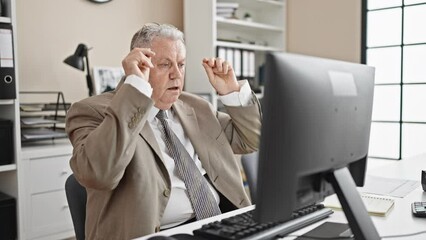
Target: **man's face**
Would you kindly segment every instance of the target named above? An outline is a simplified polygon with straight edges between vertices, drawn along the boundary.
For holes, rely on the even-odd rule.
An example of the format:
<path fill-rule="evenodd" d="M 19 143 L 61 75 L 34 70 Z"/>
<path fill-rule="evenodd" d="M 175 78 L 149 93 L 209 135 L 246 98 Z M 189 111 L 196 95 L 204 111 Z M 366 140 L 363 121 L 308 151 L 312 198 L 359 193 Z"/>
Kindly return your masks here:
<path fill-rule="evenodd" d="M 155 52 L 155 56 L 153 56 L 151 60 L 154 66 L 155 67 L 150 70 L 149 81 L 153 89 L 152 98 L 156 100 L 155 105 L 157 108 L 165 110 L 170 108 L 180 95 L 183 89 L 184 83 L 186 52 L 184 44 L 178 40 L 173 40 L 166 38 L 156 38 L 152 41 L 151 50 Z"/>

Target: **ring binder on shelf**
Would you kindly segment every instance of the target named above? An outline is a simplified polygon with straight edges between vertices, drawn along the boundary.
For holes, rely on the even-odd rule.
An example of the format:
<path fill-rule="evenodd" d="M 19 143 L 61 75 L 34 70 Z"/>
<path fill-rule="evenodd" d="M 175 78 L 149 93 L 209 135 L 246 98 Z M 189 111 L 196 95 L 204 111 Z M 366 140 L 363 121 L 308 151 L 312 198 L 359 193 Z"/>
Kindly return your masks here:
<path fill-rule="evenodd" d="M 0 99 L 16 99 L 15 81 L 15 75 L 14 64 L 12 28 L 11 24 L 0 23 Z"/>

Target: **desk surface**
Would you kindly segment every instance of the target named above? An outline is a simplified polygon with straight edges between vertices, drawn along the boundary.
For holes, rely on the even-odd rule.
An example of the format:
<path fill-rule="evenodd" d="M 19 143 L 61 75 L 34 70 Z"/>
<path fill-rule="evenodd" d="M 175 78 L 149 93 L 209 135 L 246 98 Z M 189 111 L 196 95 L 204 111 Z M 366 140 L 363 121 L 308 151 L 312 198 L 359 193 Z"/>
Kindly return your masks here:
<path fill-rule="evenodd" d="M 417 218 L 412 216 L 411 211 L 411 202 L 418 201 L 426 201 L 426 191 L 425 193 L 420 186 L 403 198 L 395 198 L 395 206 L 386 217 L 379 217 L 373 216 L 372 219 L 378 231 L 380 236 L 398 235 L 418 232 L 426 230 L 426 218 Z M 390 160 L 371 159 L 368 161 L 367 174 L 373 176 L 413 180 L 420 181 L 421 171 L 426 169 L 426 154 L 398 161 Z M 143 240 L 155 235 L 171 235 L 181 233 L 185 233 L 192 234 L 192 230 L 200 228 L 204 224 L 225 218 L 253 209 L 255 206 L 252 206 L 226 213 L 222 215 L 199 221 L 151 235 L 139 238 L 137 240 Z M 336 210 L 330 217 L 326 219 L 311 225 L 291 234 L 294 235 L 301 235 L 327 221 L 332 222 L 339 222 L 346 223 L 347 221 L 343 212 Z M 400 238 L 385 238 L 388 239 L 406 239 L 415 240 L 426 239 L 426 233 L 421 235 L 411 236 Z M 283 239 L 295 239 L 295 237 L 287 237 Z"/>

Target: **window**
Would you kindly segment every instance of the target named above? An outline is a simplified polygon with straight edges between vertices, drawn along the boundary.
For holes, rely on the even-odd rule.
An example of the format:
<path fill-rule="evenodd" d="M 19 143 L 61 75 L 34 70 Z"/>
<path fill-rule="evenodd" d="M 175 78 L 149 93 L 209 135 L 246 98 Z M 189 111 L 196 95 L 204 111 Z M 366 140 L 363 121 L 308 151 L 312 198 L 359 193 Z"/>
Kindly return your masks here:
<path fill-rule="evenodd" d="M 426 0 L 363 0 L 363 31 L 362 62 L 376 68 L 375 88 L 371 132 L 369 157 L 399 159 L 426 152 L 426 28 L 424 24 L 426 20 Z"/>

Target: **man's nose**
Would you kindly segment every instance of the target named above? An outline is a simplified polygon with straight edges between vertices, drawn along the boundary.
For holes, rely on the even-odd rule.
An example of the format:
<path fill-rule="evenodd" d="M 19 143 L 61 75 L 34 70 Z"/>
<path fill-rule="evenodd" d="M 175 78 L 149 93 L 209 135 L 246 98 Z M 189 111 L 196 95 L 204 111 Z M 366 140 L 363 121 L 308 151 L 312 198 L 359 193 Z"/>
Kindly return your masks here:
<path fill-rule="evenodd" d="M 170 75 L 169 73 L 171 79 L 182 78 L 183 74 L 182 71 L 177 64 L 173 64 L 173 65 L 170 71 Z"/>

